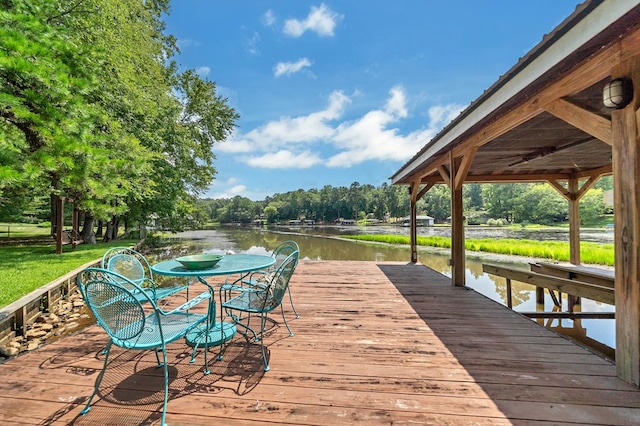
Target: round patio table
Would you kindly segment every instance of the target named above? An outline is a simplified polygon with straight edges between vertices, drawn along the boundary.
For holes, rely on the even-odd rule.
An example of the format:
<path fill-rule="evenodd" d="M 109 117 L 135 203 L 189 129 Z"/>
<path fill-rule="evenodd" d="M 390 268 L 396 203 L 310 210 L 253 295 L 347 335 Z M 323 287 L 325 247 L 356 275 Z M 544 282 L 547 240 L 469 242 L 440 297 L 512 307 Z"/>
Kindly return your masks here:
<path fill-rule="evenodd" d="M 208 330 L 201 328 L 195 329 L 186 336 L 187 345 L 194 347 L 194 353 L 191 360 L 193 362 L 195 355 L 195 350 L 199 347 L 207 348 L 211 346 L 218 346 L 230 340 L 236 334 L 236 326 L 233 322 L 221 321 L 216 323 L 215 298 L 213 287 L 206 281 L 206 277 L 213 276 L 243 274 L 253 271 L 265 269 L 273 265 L 276 261 L 273 257 L 265 255 L 245 254 L 232 254 L 223 256 L 221 260 L 213 267 L 201 269 L 186 269 L 181 263 L 174 259 L 164 261 L 151 266 L 153 273 L 167 276 L 186 277 L 190 283 L 190 278 L 196 278 L 203 284 L 208 287 L 213 298 L 213 312 L 210 312 L 210 326 Z M 222 311 L 220 317 L 222 318 Z"/>

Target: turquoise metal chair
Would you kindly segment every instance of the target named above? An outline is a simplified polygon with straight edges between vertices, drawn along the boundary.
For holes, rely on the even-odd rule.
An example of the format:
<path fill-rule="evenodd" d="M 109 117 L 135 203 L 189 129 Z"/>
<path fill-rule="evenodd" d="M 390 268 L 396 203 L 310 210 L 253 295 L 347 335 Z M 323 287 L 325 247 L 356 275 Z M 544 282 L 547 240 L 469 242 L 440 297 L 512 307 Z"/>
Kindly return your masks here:
<path fill-rule="evenodd" d="M 287 240 L 280 244 L 272 251 L 271 256 L 277 260 L 264 276 L 260 277 L 247 278 L 242 280 L 242 283 L 251 286 L 264 287 L 268 282 L 269 277 L 268 273 L 277 270 L 286 258 L 294 252 L 300 252 L 298 244 L 292 240 Z M 295 315 L 295 318 L 300 318 L 295 308 L 292 298 L 290 285 L 287 290 L 291 306 Z M 284 320 L 285 315 L 283 306 L 281 305 L 282 316 Z M 297 261 L 295 267 L 297 266 Z"/>
<path fill-rule="evenodd" d="M 188 285 L 176 286 L 158 287 L 154 280 L 153 273 L 147 260 L 142 254 L 128 247 L 115 247 L 106 251 L 102 258 L 102 268 L 116 273 L 125 277 L 132 282 L 144 293 L 148 293 L 153 301 L 157 303 L 160 300 L 186 289 L 188 292 Z M 134 293 L 137 299 L 142 302 L 146 301 L 146 297 L 135 289 Z M 121 284 L 127 286 L 126 282 Z M 187 292 L 186 297 L 189 297 Z"/>
<path fill-rule="evenodd" d="M 281 306 L 283 297 L 287 291 L 291 277 L 298 262 L 299 252 L 294 250 L 281 264 L 274 272 L 257 271 L 250 274 L 250 279 L 258 279 L 259 274 L 263 277 L 269 276 L 266 286 L 246 287 L 221 287 L 220 292 L 221 304 L 227 314 L 232 317 L 237 324 L 252 332 L 255 339 L 260 341 L 264 365 L 264 371 L 268 371 L 269 367 L 264 346 L 264 334 L 268 313 Z M 258 334 L 248 325 L 252 314 L 258 314 L 260 318 L 260 327 Z M 242 316 L 234 314 L 235 310 L 248 315 L 246 324 L 242 323 Z M 284 316 L 282 316 L 290 336 L 294 336 Z"/>
<path fill-rule="evenodd" d="M 166 412 L 168 397 L 168 373 L 166 345 L 183 337 L 202 323 L 209 327 L 212 312 L 215 313 L 215 305 L 212 293 L 208 291 L 169 312 L 159 308 L 149 292 L 144 291 L 133 282 L 118 274 L 101 268 L 87 268 L 78 275 L 78 282 L 83 298 L 99 324 L 111 338 L 103 352 L 105 357 L 103 367 L 95 382 L 94 390 L 80 414 L 85 415 L 90 411 L 92 401 L 99 388 L 108 364 L 109 354 L 112 344 L 127 349 L 147 350 L 154 349 L 159 368 L 164 366 L 164 399 L 161 425 L 165 426 Z M 188 310 L 205 300 L 209 302 L 207 313 L 193 313 Z M 205 374 L 208 370 L 207 351 L 205 351 Z M 160 360 L 158 352 L 162 352 L 162 362 Z"/>

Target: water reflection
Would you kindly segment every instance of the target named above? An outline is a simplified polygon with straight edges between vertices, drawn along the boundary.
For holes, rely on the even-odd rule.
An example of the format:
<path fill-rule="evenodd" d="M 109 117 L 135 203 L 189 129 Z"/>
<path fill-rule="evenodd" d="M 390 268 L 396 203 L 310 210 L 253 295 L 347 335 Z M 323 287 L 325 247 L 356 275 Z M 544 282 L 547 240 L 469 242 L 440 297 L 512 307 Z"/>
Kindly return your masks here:
<path fill-rule="evenodd" d="M 287 239 L 295 239 L 300 246 L 302 258 L 312 260 L 336 260 L 391 261 L 407 262 L 411 259 L 409 247 L 357 242 L 345 239 L 339 239 L 339 235 L 347 233 L 371 233 L 372 228 L 379 230 L 387 228 L 387 232 L 396 231 L 404 228 L 384 227 L 369 227 L 363 228 L 350 226 L 348 227 L 319 227 L 282 230 L 276 231 L 254 228 L 224 228 L 217 231 L 197 231 L 181 234 L 185 242 L 189 242 L 190 247 L 182 249 L 186 252 L 203 252 L 224 253 L 229 251 L 265 254 Z M 582 319 L 573 321 L 569 319 L 537 320 L 540 324 L 588 345 L 593 349 L 606 356 L 612 357 L 615 344 L 615 319 Z M 471 288 L 503 305 L 507 305 L 507 290 L 506 279 L 489 275 L 483 272 L 481 259 L 469 255 L 466 260 L 466 285 Z M 552 297 L 545 291 L 545 307 L 536 305 L 535 287 L 524 283 L 512 282 L 512 305 L 514 310 L 522 312 L 551 311 L 553 306 Z M 419 262 L 447 276 L 451 276 L 448 260 L 450 256 L 448 250 L 419 248 L 418 255 Z M 582 312 L 614 312 L 613 306 L 582 298 Z M 525 261 L 519 262 L 511 261 L 501 264 L 528 270 L 528 265 Z M 567 310 L 567 298 L 563 296 L 563 310 Z M 224 234 L 227 239 L 220 239 L 218 234 Z"/>

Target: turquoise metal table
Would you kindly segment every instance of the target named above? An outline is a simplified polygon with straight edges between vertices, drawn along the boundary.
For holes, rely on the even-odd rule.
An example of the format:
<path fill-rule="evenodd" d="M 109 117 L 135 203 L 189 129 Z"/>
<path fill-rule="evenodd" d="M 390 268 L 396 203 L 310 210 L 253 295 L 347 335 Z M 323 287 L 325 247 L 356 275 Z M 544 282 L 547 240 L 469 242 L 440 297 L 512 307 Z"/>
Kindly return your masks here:
<path fill-rule="evenodd" d="M 223 344 L 232 338 L 236 332 L 236 326 L 233 322 L 216 321 L 215 293 L 211 284 L 206 281 L 206 277 L 227 275 L 227 282 L 231 275 L 240 274 L 240 280 L 242 275 L 249 272 L 268 268 L 276 262 L 272 256 L 248 254 L 233 254 L 223 256 L 221 260 L 211 268 L 192 270 L 187 269 L 175 259 L 167 260 L 151 266 L 151 270 L 156 274 L 168 276 L 186 277 L 189 283 L 191 278 L 195 278 L 201 283 L 208 287 L 213 301 L 213 309 L 209 312 L 210 318 L 210 325 L 208 329 L 201 327 L 190 332 L 186 337 L 187 344 L 195 349 L 190 362 L 193 362 L 198 347 L 206 348 Z"/>

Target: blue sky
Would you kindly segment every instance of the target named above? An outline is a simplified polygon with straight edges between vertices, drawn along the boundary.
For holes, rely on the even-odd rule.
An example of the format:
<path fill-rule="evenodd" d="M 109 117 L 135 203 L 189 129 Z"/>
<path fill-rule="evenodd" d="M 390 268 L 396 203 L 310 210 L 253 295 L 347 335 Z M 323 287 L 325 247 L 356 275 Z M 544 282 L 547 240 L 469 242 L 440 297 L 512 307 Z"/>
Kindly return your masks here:
<path fill-rule="evenodd" d="M 174 0 L 165 31 L 176 36 L 181 53 L 175 58 L 181 70 L 194 69 L 203 77 L 216 83 L 218 91 L 240 115 L 234 134 L 227 141 L 214 145 L 217 178 L 203 197 L 226 198 L 238 195 L 258 201 L 276 193 L 332 186 L 349 186 L 354 182 L 378 186 L 385 182 L 452 119 L 509 69 L 547 34 L 575 10 L 580 0 L 385 0 L 304 1 L 300 0 L 248 0 L 244 1 Z"/>

